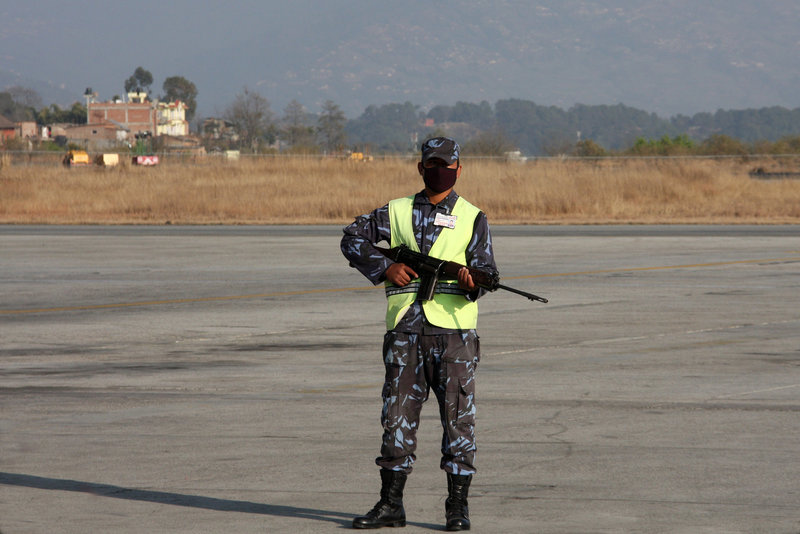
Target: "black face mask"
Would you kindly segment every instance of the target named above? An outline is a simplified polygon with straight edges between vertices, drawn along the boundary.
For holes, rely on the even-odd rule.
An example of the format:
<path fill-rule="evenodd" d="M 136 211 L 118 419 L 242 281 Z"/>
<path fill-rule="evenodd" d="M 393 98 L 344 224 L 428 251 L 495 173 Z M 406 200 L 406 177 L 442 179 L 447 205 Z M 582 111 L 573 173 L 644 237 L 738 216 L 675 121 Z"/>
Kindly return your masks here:
<path fill-rule="evenodd" d="M 454 186 L 457 178 L 457 173 L 458 169 L 453 169 L 445 167 L 432 167 L 423 169 L 423 179 L 426 186 L 435 193 L 440 193 L 446 191 Z"/>

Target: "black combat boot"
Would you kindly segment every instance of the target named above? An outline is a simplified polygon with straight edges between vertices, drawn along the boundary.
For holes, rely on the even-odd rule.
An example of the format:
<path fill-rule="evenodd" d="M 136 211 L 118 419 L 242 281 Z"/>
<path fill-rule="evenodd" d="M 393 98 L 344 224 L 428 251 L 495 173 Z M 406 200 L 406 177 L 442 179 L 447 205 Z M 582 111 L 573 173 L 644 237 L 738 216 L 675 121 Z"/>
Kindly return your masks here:
<path fill-rule="evenodd" d="M 461 531 L 470 530 L 470 525 L 467 496 L 470 484 L 472 479 L 472 475 L 455 475 L 447 472 L 448 492 L 449 495 L 445 502 L 446 512 L 446 531 Z"/>
<path fill-rule="evenodd" d="M 406 473 L 382 469 L 380 471 L 382 486 L 378 503 L 364 516 L 353 518 L 353 528 L 360 529 L 371 529 L 383 527 L 402 527 L 406 526 L 405 513 L 402 502 L 403 490 L 407 477 Z"/>

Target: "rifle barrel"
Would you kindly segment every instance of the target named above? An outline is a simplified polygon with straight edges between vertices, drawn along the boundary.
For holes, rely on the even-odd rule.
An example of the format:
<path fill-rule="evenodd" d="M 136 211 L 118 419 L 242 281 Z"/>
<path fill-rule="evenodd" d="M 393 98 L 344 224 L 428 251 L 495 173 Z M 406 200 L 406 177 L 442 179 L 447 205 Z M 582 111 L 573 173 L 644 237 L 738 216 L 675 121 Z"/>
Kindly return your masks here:
<path fill-rule="evenodd" d="M 525 292 L 502 284 L 498 284 L 496 288 L 505 290 L 524 296 L 530 300 L 534 301 L 538 301 L 544 303 L 549 303 L 548 299 L 539 296 L 534 294 Z"/>

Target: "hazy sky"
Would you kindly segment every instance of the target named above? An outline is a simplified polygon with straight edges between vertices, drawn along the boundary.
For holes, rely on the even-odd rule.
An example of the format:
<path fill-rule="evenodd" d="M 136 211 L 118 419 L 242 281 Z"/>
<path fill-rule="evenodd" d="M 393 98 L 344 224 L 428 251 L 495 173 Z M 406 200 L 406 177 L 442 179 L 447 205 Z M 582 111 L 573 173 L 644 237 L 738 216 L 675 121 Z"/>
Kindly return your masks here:
<path fill-rule="evenodd" d="M 293 97 L 313 111 L 326 99 L 337 101 L 351 118 L 359 115 L 367 105 L 409 101 L 424 108 L 437 104 L 518 98 L 567 108 L 575 104 L 626 104 L 663 115 L 778 105 L 800 107 L 800 3 L 795 0 L 702 0 L 620 1 L 410 0 L 381 2 L 372 0 L 233 0 L 225 2 L 197 2 L 186 0 L 144 0 L 128 3 L 92 1 L 0 0 L 0 87 L 15 84 L 35 87 L 47 101 L 50 93 L 35 84 L 46 82 L 64 103 L 80 99 L 85 87 L 92 87 L 103 101 L 123 92 L 123 82 L 141 65 L 154 75 L 153 94 L 159 95 L 164 78 L 180 74 L 197 84 L 199 115 L 220 114 L 244 86 L 263 93 L 278 114 Z"/>

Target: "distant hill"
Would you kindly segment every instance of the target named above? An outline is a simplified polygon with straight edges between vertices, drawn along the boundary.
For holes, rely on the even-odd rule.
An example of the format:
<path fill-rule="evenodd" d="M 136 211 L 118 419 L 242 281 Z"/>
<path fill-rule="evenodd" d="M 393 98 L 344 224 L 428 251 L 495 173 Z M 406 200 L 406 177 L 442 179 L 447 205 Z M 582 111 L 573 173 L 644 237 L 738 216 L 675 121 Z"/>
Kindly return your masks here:
<path fill-rule="evenodd" d="M 665 118 L 717 110 L 800 106 L 800 39 L 800 4 L 795 0 L 705 0 L 663 0 L 658 2 L 581 0 L 538 2 L 515 0 L 405 0 L 401 3 L 357 0 L 238 3 L 199 6 L 195 1 L 177 0 L 168 3 L 146 0 L 136 3 L 134 20 L 148 20 L 148 32 L 142 33 L 140 24 L 119 24 L 117 17 L 126 15 L 93 1 L 94 8 L 66 9 L 57 0 L 40 0 L 34 3 L 11 3 L 0 11 L 8 22 L 0 33 L 0 87 L 11 84 L 31 85 L 47 100 L 58 98 L 62 106 L 79 99 L 89 85 L 105 99 L 122 92 L 122 83 L 140 64 L 154 73 L 156 94 L 166 76 L 182 75 L 198 86 L 198 116 L 219 114 L 245 85 L 268 98 L 277 114 L 294 98 L 315 113 L 328 98 L 339 104 L 350 118 L 358 117 L 368 105 L 410 102 L 424 110 L 454 103 L 520 99 L 567 110 L 577 105 L 627 105 Z"/>
<path fill-rule="evenodd" d="M 616 10 L 604 7 L 609 2 L 579 1 L 547 3 L 495 0 L 457 3 L 458 9 L 448 9 L 454 2 L 409 1 L 382 4 L 380 17 L 375 17 L 377 9 L 356 13 L 329 10 L 323 20 L 311 21 L 301 35 L 265 34 L 249 41 L 249 46 L 266 52 L 263 65 L 255 64 L 232 49 L 203 60 L 228 58 L 223 69 L 228 79 L 243 79 L 241 73 L 251 69 L 265 95 L 277 103 L 293 97 L 309 106 L 323 97 L 339 102 L 351 117 L 367 105 L 410 101 L 426 109 L 438 104 L 519 98 L 567 109 L 576 104 L 624 104 L 664 115 L 779 105 L 800 106 L 797 29 L 800 25 L 800 4 L 793 0 L 757 3 L 743 0 L 712 1 L 618 2 Z M 274 48 L 289 52 L 277 58 L 269 51 Z"/>

